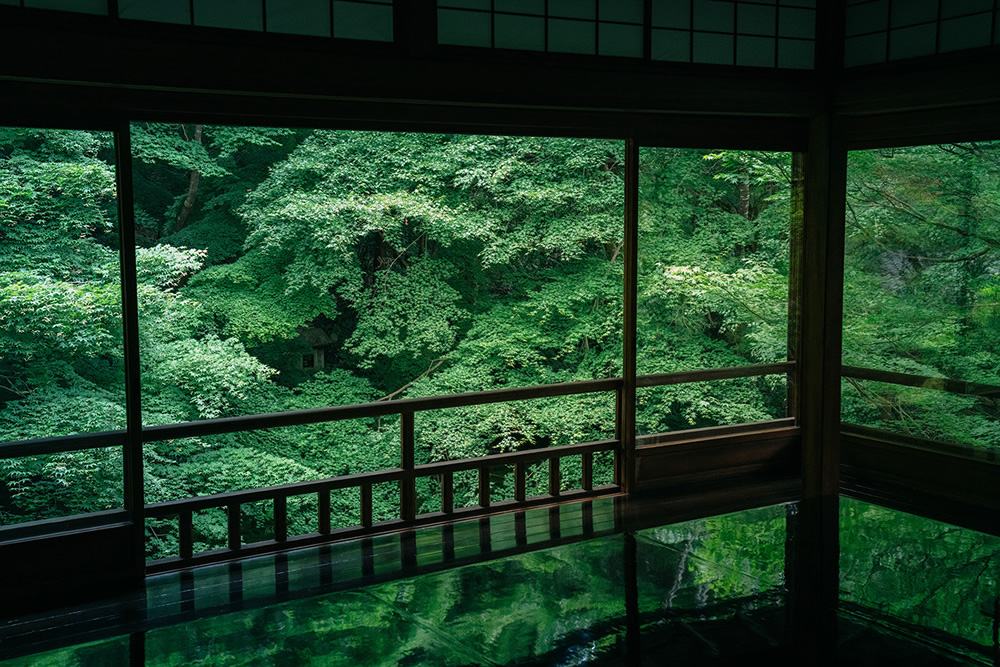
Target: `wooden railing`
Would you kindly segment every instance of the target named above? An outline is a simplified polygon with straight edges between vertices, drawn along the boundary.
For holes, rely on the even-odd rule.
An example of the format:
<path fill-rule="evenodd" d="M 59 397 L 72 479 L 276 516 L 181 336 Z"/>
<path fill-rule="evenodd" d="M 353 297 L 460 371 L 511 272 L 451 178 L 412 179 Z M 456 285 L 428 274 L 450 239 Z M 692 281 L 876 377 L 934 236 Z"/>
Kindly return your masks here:
<path fill-rule="evenodd" d="M 994 398 L 1000 397 L 1000 386 L 980 383 L 970 382 L 939 377 L 932 377 L 851 366 L 842 366 L 841 376 L 845 378 L 880 382 L 940 391 L 951 393 Z"/>
<path fill-rule="evenodd" d="M 618 492 L 621 488 L 617 474 L 612 484 L 594 484 L 594 455 L 603 452 L 612 452 L 616 471 L 620 469 L 623 445 L 618 428 L 614 439 L 415 465 L 415 413 L 425 411 L 512 401 L 615 391 L 616 410 L 620 409 L 623 380 L 616 378 L 381 402 L 262 415 L 255 415 L 143 428 L 143 438 L 146 442 L 304 424 L 400 415 L 400 467 L 391 469 L 145 505 L 145 518 L 157 520 L 177 518 L 179 556 L 149 562 L 147 570 L 153 572 L 204 563 L 215 562 L 341 538 L 369 535 L 418 525 L 499 512 L 551 502 L 555 499 L 583 498 Z M 227 535 L 225 548 L 195 553 L 194 514 L 217 507 L 227 514 Z M 242 506 L 262 502 L 269 503 L 273 509 L 272 539 L 244 544 L 241 526 Z M 289 535 L 289 499 L 315 497 L 317 512 L 316 533 Z M 356 526 L 337 527 L 332 513 L 331 491 L 355 488 L 361 517 Z M 394 519 L 375 521 L 373 509 L 373 486 L 391 482 L 399 485 L 398 511 Z M 454 474 L 474 470 L 477 477 L 477 504 L 455 508 Z M 491 469 L 501 466 L 513 468 L 513 500 L 492 501 Z M 440 511 L 420 513 L 416 480 L 434 477 L 439 483 Z M 531 463 L 547 463 L 546 494 L 528 497 L 525 473 Z M 580 457 L 580 488 L 562 489 L 561 460 Z"/>
<path fill-rule="evenodd" d="M 340 539 L 370 535 L 424 524 L 509 511 L 564 500 L 612 494 L 622 491 L 626 446 L 622 431 L 623 378 L 605 379 L 340 406 L 267 414 L 230 417 L 177 424 L 143 427 L 141 437 L 143 443 L 353 419 L 400 416 L 400 462 L 397 468 L 149 504 L 142 509 L 145 520 L 176 522 L 178 555 L 149 562 L 150 573 Z M 562 446 L 526 450 L 465 459 L 416 464 L 415 416 L 417 412 L 604 392 L 615 392 L 615 438 Z M 128 438 L 125 430 L 0 444 L 0 459 L 124 445 Z M 793 374 L 796 363 L 790 362 L 637 376 L 636 388 L 779 374 Z M 195 514 L 218 508 L 226 513 L 227 534 L 224 547 L 196 553 Z M 244 507 L 253 503 L 269 504 L 274 514 L 269 539 L 245 544 L 241 523 Z M 292 534 L 288 499 L 315 500 L 315 532 Z M 399 485 L 398 511 L 392 519 L 379 520 L 373 508 L 373 486 L 386 483 Z M 359 511 L 356 525 L 344 526 L 333 514 L 331 492 L 347 489 L 355 492 Z M 471 506 L 455 507 L 455 474 L 470 471 L 475 475 L 477 501 Z M 421 512 L 416 481 L 434 477 L 441 510 Z M 513 475 L 513 498 L 494 501 L 491 469 L 504 467 Z M 527 471 L 540 464 L 547 469 L 547 482 L 541 495 L 528 496 Z M 611 483 L 595 479 L 595 456 L 605 451 L 613 457 L 614 474 Z M 579 487 L 563 488 L 565 460 L 579 458 Z"/>

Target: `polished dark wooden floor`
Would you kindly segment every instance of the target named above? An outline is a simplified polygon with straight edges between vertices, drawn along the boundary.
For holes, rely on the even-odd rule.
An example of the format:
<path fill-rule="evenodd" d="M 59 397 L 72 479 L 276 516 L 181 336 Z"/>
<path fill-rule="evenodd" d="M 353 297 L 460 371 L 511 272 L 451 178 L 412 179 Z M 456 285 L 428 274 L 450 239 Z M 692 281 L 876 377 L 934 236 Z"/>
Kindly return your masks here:
<path fill-rule="evenodd" d="M 633 564 L 622 563 L 624 582 L 635 577 L 635 536 L 650 527 L 667 526 L 689 519 L 794 499 L 794 483 L 781 492 L 779 484 L 733 492 L 733 488 L 683 496 L 622 496 L 563 504 L 311 548 L 148 577 L 144 589 L 132 595 L 43 614 L 14 618 L 0 625 L 0 661 L 93 641 L 116 638 L 131 665 L 146 665 L 146 633 L 174 626 L 377 585 L 555 547 L 567 547 L 598 538 L 623 544 L 626 557 L 631 543 Z M 582 635 L 568 634 L 562 645 L 535 659 L 537 664 L 561 663 L 574 649 L 574 642 L 586 644 L 593 637 L 612 637 L 619 649 L 587 660 L 593 664 L 663 664 L 668 655 L 672 664 L 722 665 L 737 664 L 799 665 L 810 638 L 794 636 L 792 611 L 785 601 L 787 590 L 783 585 L 757 600 L 735 599 L 700 609 L 641 608 L 624 593 L 626 616 L 612 617 L 584 629 Z M 920 629 L 888 626 L 863 610 L 842 610 L 834 619 L 838 626 L 838 656 L 828 664 L 861 665 L 935 665 L 990 664 L 966 661 L 960 641 L 949 642 L 947 637 L 919 637 Z"/>

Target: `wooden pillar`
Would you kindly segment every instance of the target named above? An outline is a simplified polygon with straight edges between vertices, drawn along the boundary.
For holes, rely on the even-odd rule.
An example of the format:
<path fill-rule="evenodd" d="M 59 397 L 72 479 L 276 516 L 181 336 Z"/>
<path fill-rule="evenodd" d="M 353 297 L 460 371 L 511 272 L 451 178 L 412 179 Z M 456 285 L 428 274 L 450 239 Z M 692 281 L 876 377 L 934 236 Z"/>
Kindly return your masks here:
<path fill-rule="evenodd" d="M 636 438 L 635 417 L 636 395 L 636 362 L 638 230 L 638 203 L 639 151 L 637 143 L 634 139 L 627 139 L 625 146 L 625 192 L 623 250 L 624 256 L 623 359 L 623 387 L 619 393 L 617 422 L 618 428 L 617 436 L 622 444 L 621 465 L 617 467 L 619 476 L 617 481 L 625 492 L 631 492 L 634 488 L 636 469 Z"/>
<path fill-rule="evenodd" d="M 130 124 L 123 120 L 117 123 L 115 138 L 116 189 L 119 224 L 119 249 L 123 318 L 124 357 L 126 373 L 125 381 L 126 441 L 123 452 L 123 475 L 124 503 L 132 525 L 132 561 L 135 585 L 140 585 L 144 574 L 145 560 L 145 531 L 142 422 L 141 406 L 138 309 L 132 166 Z"/>
<path fill-rule="evenodd" d="M 842 121 L 827 114 L 811 119 L 808 150 L 805 155 L 801 269 L 798 281 L 800 303 L 797 416 L 802 436 L 802 498 L 793 528 L 796 538 L 789 557 L 789 600 L 803 664 L 829 664 L 836 659 L 836 616 L 839 576 L 839 535 L 840 385 L 842 302 L 844 259 L 844 218 L 846 202 L 846 151 Z"/>

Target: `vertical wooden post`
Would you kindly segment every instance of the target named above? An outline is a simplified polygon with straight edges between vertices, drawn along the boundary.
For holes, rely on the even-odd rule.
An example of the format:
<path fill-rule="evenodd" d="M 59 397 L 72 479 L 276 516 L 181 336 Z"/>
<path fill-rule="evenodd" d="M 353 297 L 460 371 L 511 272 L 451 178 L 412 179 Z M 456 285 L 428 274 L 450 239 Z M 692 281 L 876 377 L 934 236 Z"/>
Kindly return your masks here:
<path fill-rule="evenodd" d="M 560 495 L 561 487 L 560 460 L 558 456 L 552 456 L 549 460 L 549 495 L 555 497 Z"/>
<path fill-rule="evenodd" d="M 478 484 L 479 506 L 487 509 L 490 505 L 490 470 L 488 466 L 480 466 L 478 469 Z"/>
<path fill-rule="evenodd" d="M 453 473 L 449 471 L 442 474 L 442 512 L 446 514 L 452 514 L 454 507 L 454 496 Z"/>
<path fill-rule="evenodd" d="M 787 357 L 788 361 L 796 361 L 800 357 L 802 304 L 803 258 L 804 245 L 803 232 L 805 209 L 805 173 L 806 153 L 796 152 L 792 154 L 792 172 L 789 232 L 789 264 Z M 787 374 L 786 408 L 788 417 L 797 417 L 799 408 L 799 375 L 797 367 Z"/>
<path fill-rule="evenodd" d="M 228 548 L 232 550 L 239 550 L 241 546 L 241 530 L 240 521 L 241 515 L 239 503 L 230 503 L 226 509 L 227 513 L 228 533 Z"/>
<path fill-rule="evenodd" d="M 283 495 L 279 495 L 274 498 L 273 506 L 274 518 L 274 539 L 278 542 L 283 542 L 287 541 L 288 530 L 287 529 L 287 497 Z"/>
<path fill-rule="evenodd" d="M 514 467 L 515 501 L 520 502 L 524 502 L 526 498 L 526 484 L 525 463 L 521 461 L 516 461 Z"/>
<path fill-rule="evenodd" d="M 126 442 L 123 452 L 123 473 L 124 503 L 132 524 L 132 536 L 131 540 L 133 579 L 137 586 L 142 582 L 145 559 L 145 530 L 143 456 L 138 309 L 133 175 L 132 168 L 130 124 L 123 120 L 118 123 L 114 134 L 117 200 L 119 225 L 119 249 L 124 345 L 126 429 Z"/>
<path fill-rule="evenodd" d="M 582 479 L 581 481 L 582 489 L 586 491 L 593 491 L 593 452 L 587 452 L 582 455 L 581 464 L 581 473 Z"/>
<path fill-rule="evenodd" d="M 619 421 L 620 429 L 617 435 L 622 444 L 621 452 L 623 459 L 618 482 L 626 493 L 631 492 L 635 486 L 636 460 L 635 406 L 636 402 L 636 364 L 638 225 L 639 149 L 634 137 L 625 141 L 625 192 L 623 253 L 624 257 L 623 364 L 623 387 L 620 393 L 619 410 Z"/>
<path fill-rule="evenodd" d="M 332 517 L 330 492 L 329 488 L 318 491 L 318 524 L 317 529 L 320 534 L 329 534 L 331 530 Z"/>
<path fill-rule="evenodd" d="M 842 303 L 846 193 L 846 151 L 842 120 L 825 115 L 811 119 L 808 152 L 805 159 L 805 188 L 802 253 L 801 285 L 801 306 L 797 417 L 802 437 L 802 496 L 794 530 L 797 538 L 791 556 L 790 604 L 794 607 L 795 636 L 801 639 L 800 658 L 811 663 L 836 655 L 836 614 L 839 579 L 839 528 L 840 390 Z"/>
<path fill-rule="evenodd" d="M 401 413 L 401 467 L 404 471 L 405 476 L 399 481 L 400 493 L 400 516 L 405 521 L 414 521 L 416 514 L 416 502 L 415 479 L 413 472 L 415 465 L 415 419 L 413 411 Z"/>

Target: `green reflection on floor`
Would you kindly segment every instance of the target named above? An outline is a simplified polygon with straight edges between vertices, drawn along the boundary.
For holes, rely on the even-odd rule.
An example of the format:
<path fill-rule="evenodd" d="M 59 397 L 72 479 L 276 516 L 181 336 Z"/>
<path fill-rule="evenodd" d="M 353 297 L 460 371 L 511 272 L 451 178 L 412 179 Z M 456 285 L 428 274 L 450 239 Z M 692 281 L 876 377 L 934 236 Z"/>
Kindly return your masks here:
<path fill-rule="evenodd" d="M 685 655 L 738 653 L 742 647 L 713 645 L 685 631 L 688 623 L 737 617 L 762 607 L 780 608 L 783 583 L 785 505 L 643 530 L 634 536 L 617 534 L 345 591 L 192 620 L 145 633 L 145 665 L 208 665 L 219 666 L 272 664 L 307 665 L 481 665 L 532 662 L 543 664 L 618 663 L 626 658 L 626 633 L 630 620 L 649 644 L 694 642 Z M 113 664 L 128 661 L 128 639 L 34 656 L 27 664 Z M 637 605 L 628 609 L 628 586 L 635 586 Z"/>
<path fill-rule="evenodd" d="M 129 640 L 127 636 L 86 643 L 2 662 L 5 667 L 127 667 L 129 663 Z"/>
<path fill-rule="evenodd" d="M 881 615 L 921 628 L 940 631 L 983 646 L 996 646 L 995 625 L 1000 623 L 1000 537 L 990 535 L 848 498 L 841 498 L 840 523 L 840 595 L 842 601 L 877 610 Z"/>

